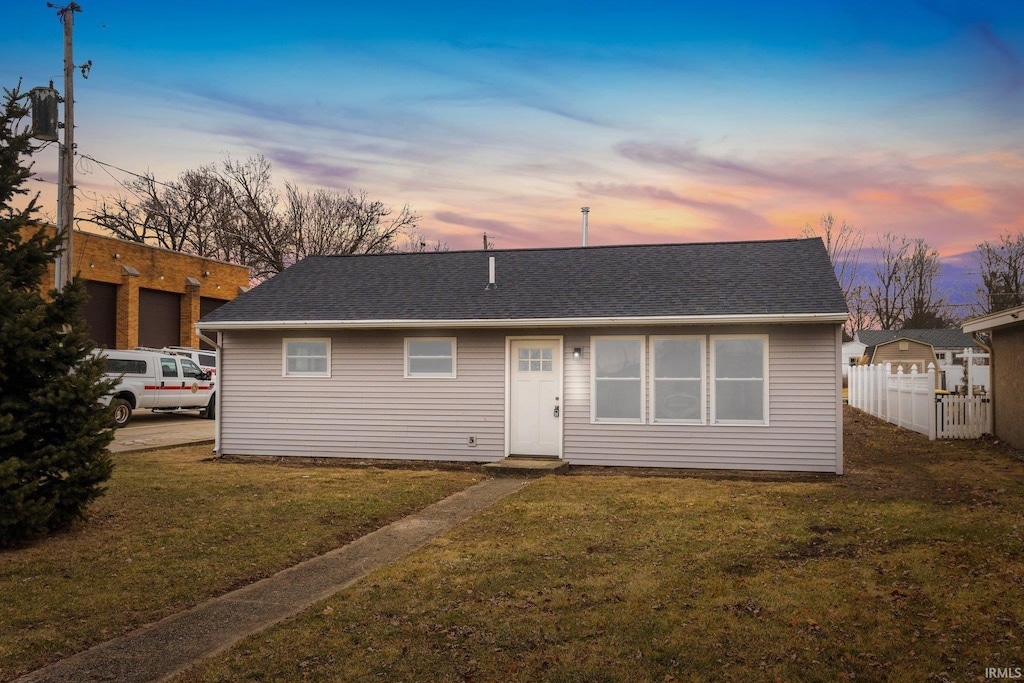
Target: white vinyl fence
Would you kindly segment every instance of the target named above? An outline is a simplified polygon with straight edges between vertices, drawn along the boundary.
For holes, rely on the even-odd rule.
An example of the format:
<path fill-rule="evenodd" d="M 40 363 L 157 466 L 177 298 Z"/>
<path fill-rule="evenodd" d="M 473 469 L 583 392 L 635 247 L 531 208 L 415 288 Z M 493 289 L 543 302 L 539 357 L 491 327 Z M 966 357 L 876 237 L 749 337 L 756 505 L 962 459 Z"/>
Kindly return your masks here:
<path fill-rule="evenodd" d="M 848 400 L 850 405 L 897 425 L 928 435 L 930 439 L 963 438 L 977 438 L 986 433 L 991 433 L 991 404 L 988 396 L 935 395 L 935 371 L 934 364 L 929 364 L 928 372 L 920 373 L 914 365 L 908 374 L 900 367 L 895 374 L 891 372 L 891 364 L 869 366 L 854 366 L 849 369 Z"/>

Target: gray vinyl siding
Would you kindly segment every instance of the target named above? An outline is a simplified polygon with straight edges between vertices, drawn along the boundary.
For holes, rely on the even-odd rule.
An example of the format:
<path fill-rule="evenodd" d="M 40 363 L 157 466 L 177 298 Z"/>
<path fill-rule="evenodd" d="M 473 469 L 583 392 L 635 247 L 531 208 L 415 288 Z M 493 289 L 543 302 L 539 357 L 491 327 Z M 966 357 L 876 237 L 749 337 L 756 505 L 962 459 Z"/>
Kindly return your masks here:
<path fill-rule="evenodd" d="M 592 424 L 590 413 L 590 336 L 609 333 L 605 330 L 568 331 L 564 341 L 570 357 L 566 360 L 564 452 L 568 463 L 582 465 L 841 472 L 841 459 L 836 457 L 841 445 L 841 408 L 837 386 L 837 338 L 834 325 L 784 325 L 768 327 L 726 327 L 617 330 L 613 334 L 681 334 L 690 335 L 769 334 L 769 424 L 756 426 L 711 425 L 710 386 L 712 371 L 709 352 L 705 357 L 708 382 L 705 406 L 707 425 L 642 424 Z M 572 347 L 584 347 L 582 362 L 570 360 Z M 647 411 L 648 423 L 652 409 L 648 400 Z M 648 378 L 651 360 L 648 352 Z"/>
<path fill-rule="evenodd" d="M 305 333 L 226 332 L 222 352 L 220 415 L 222 421 L 221 452 L 230 455 L 292 455 L 297 456 L 434 460 L 480 462 L 498 460 L 504 456 L 504 334 L 347 332 L 312 330 Z M 432 379 L 404 378 L 404 339 L 408 336 L 457 336 L 457 378 Z M 282 377 L 282 338 L 331 337 L 331 378 Z M 468 435 L 477 437 L 478 446 L 467 446 Z"/>
<path fill-rule="evenodd" d="M 293 333 L 226 332 L 222 356 L 220 412 L 222 423 L 221 451 L 225 454 L 283 455 L 410 459 L 481 462 L 498 460 L 505 456 L 506 337 L 563 335 L 563 458 L 578 465 L 841 472 L 841 392 L 837 362 L 841 344 L 834 324 L 809 325 L 501 330 L 418 331 L 414 333 L 370 331 L 349 332 L 309 330 L 305 337 L 332 337 L 331 378 L 289 378 L 281 376 L 281 338 L 301 336 Z M 614 335 L 707 335 L 767 334 L 769 338 L 769 424 L 756 426 L 712 425 L 710 413 L 710 353 L 705 354 L 708 382 L 706 408 L 708 425 L 650 424 L 651 404 L 646 405 L 648 424 L 592 424 L 590 405 L 591 336 Z M 453 379 L 407 379 L 403 377 L 405 336 L 457 337 L 457 377 Z M 579 362 L 572 359 L 573 347 L 583 348 Z M 465 445 L 469 435 L 478 437 L 476 448 Z"/>

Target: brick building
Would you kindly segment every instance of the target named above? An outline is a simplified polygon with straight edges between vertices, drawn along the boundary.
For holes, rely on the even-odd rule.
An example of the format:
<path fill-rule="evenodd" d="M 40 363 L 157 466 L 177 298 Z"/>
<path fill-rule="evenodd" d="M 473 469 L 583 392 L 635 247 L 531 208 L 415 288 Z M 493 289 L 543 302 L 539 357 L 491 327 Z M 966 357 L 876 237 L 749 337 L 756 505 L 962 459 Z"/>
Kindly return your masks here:
<path fill-rule="evenodd" d="M 212 259 L 198 257 L 166 249 L 76 230 L 74 235 L 72 268 L 74 273 L 85 280 L 89 298 L 83 312 L 92 337 L 99 347 L 127 349 L 142 346 L 160 347 L 170 345 L 197 347 L 201 344 L 193 326 L 198 319 L 245 291 L 249 284 L 249 268 Z M 43 285 L 47 291 L 54 286 L 55 270 L 51 265 Z M 54 226 L 41 226 L 52 233 Z"/>

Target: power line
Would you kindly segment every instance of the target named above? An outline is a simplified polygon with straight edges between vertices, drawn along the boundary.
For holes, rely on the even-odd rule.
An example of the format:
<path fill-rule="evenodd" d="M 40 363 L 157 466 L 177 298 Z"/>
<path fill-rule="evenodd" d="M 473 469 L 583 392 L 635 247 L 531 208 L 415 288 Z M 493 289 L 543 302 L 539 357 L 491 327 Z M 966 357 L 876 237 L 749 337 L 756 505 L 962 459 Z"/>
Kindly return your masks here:
<path fill-rule="evenodd" d="M 107 162 L 101 161 L 90 155 L 79 152 L 76 152 L 76 155 L 95 163 L 103 167 L 111 168 L 121 172 L 153 183 L 170 189 L 174 189 L 173 185 L 157 180 L 151 176 L 134 172 Z"/>

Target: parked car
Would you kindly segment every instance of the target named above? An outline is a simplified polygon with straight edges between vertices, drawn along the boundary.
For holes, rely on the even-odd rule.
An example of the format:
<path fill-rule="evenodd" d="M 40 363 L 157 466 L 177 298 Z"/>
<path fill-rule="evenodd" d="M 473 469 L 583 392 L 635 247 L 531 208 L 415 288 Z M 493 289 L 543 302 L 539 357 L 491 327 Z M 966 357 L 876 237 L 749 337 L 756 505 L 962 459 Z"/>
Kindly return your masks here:
<path fill-rule="evenodd" d="M 168 411 L 199 410 L 206 418 L 213 419 L 216 413 L 216 391 L 209 372 L 202 369 L 196 362 L 184 356 L 160 351 L 140 350 L 100 350 L 99 354 L 106 358 L 106 375 L 117 378 L 118 384 L 105 401 L 114 405 L 115 424 L 120 428 L 128 424 L 134 410 L 148 408 L 155 412 Z"/>
<path fill-rule="evenodd" d="M 145 347 L 137 347 L 137 350 L 154 351 L 165 353 L 170 353 L 189 358 L 202 368 L 205 371 L 210 373 L 212 379 L 216 380 L 216 352 L 208 350 L 177 346 L 167 346 L 158 349 Z"/>

